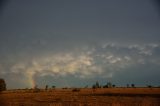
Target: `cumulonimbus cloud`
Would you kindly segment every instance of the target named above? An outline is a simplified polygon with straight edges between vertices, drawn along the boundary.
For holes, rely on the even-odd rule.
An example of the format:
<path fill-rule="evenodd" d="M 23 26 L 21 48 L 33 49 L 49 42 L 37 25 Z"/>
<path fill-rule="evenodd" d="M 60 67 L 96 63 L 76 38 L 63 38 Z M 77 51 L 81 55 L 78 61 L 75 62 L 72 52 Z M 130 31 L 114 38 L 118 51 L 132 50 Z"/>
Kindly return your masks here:
<path fill-rule="evenodd" d="M 155 50 L 160 48 L 158 44 L 133 45 L 123 46 L 122 46 L 115 44 L 111 43 L 113 44 L 104 44 L 100 46 L 96 47 L 90 47 L 83 49 L 78 52 L 70 51 L 71 52 L 56 53 L 48 55 L 38 56 L 40 57 L 32 59 L 29 61 L 21 61 L 16 63 L 10 67 L 8 72 L 16 74 L 17 73 L 23 73 L 30 82 L 30 86 L 34 86 L 34 81 L 33 76 L 37 75 L 41 77 L 46 76 L 53 76 L 57 77 L 61 76 L 74 75 L 75 77 L 82 78 L 92 78 L 97 76 L 106 77 L 112 77 L 116 71 L 120 71 L 133 65 L 138 64 L 145 64 L 146 62 L 159 63 L 160 63 L 159 59 L 154 55 Z M 1 64 L 0 66 L 1 69 L 5 69 Z M 6 71 L 1 71 L 2 74 Z"/>

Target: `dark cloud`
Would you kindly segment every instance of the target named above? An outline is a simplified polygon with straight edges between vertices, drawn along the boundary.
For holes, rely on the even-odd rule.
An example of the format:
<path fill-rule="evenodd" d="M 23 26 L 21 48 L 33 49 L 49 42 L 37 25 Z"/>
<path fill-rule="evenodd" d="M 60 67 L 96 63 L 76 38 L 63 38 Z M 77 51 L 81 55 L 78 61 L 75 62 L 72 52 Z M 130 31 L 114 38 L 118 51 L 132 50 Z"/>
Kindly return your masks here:
<path fill-rule="evenodd" d="M 4 7 L 8 1 L 9 0 L 0 0 L 0 13 L 4 8 Z"/>
<path fill-rule="evenodd" d="M 153 0 L 155 6 L 159 13 L 160 15 L 160 0 Z"/>

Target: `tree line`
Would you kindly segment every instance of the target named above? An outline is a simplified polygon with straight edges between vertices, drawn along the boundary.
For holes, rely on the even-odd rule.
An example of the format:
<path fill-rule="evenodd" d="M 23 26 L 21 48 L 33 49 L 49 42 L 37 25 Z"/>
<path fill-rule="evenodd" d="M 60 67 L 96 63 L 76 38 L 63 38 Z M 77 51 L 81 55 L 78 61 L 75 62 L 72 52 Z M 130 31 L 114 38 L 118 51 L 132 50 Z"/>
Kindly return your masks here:
<path fill-rule="evenodd" d="M 94 89 L 97 88 L 115 88 L 116 86 L 117 85 L 110 83 L 112 82 L 108 82 L 104 85 L 100 85 L 98 81 L 96 81 L 96 83 L 92 85 L 93 90 Z M 0 91 L 5 91 L 7 89 L 6 84 L 4 79 L 0 78 Z M 135 84 L 126 84 L 126 87 L 129 88 L 135 88 L 136 87 Z M 149 85 L 145 85 L 149 88 L 153 88 L 155 86 Z M 48 90 L 49 88 L 49 87 L 47 84 L 45 87 L 45 90 Z M 54 89 L 57 87 L 54 85 L 50 87 L 53 89 Z M 39 89 L 37 85 L 32 89 Z M 88 85 L 84 87 L 84 88 L 88 88 Z M 66 88 L 68 87 L 64 88 L 62 89 L 68 89 Z M 159 88 L 160 86 L 156 87 Z"/>

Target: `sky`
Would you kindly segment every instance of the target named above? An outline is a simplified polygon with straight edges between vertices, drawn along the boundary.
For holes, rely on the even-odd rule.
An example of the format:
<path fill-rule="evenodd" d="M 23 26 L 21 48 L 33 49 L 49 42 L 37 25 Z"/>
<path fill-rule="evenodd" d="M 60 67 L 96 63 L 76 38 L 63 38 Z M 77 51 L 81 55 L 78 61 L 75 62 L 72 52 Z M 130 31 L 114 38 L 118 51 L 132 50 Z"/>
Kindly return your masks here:
<path fill-rule="evenodd" d="M 0 3 L 0 78 L 5 79 L 8 89 L 27 88 L 32 88 L 36 85 L 44 89 L 45 85 L 60 87 L 77 87 L 92 86 L 97 80 L 101 85 L 111 82 L 118 86 L 125 86 L 133 83 L 137 86 L 145 86 L 147 85 L 160 86 L 160 7 L 160 2 L 157 0 L 1 0 Z"/>

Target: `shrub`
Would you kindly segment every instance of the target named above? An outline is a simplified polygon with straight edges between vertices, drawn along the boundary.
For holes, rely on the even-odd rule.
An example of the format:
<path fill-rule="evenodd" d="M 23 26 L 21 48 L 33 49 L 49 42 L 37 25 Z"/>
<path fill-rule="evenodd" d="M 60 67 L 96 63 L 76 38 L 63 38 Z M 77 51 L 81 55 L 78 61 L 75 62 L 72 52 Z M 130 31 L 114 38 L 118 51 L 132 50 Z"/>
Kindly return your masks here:
<path fill-rule="evenodd" d="M 2 91 L 6 90 L 6 84 L 4 80 L 5 79 L 0 79 L 0 91 Z"/>
<path fill-rule="evenodd" d="M 75 88 L 71 91 L 75 92 L 79 92 L 81 90 L 77 88 Z"/>

